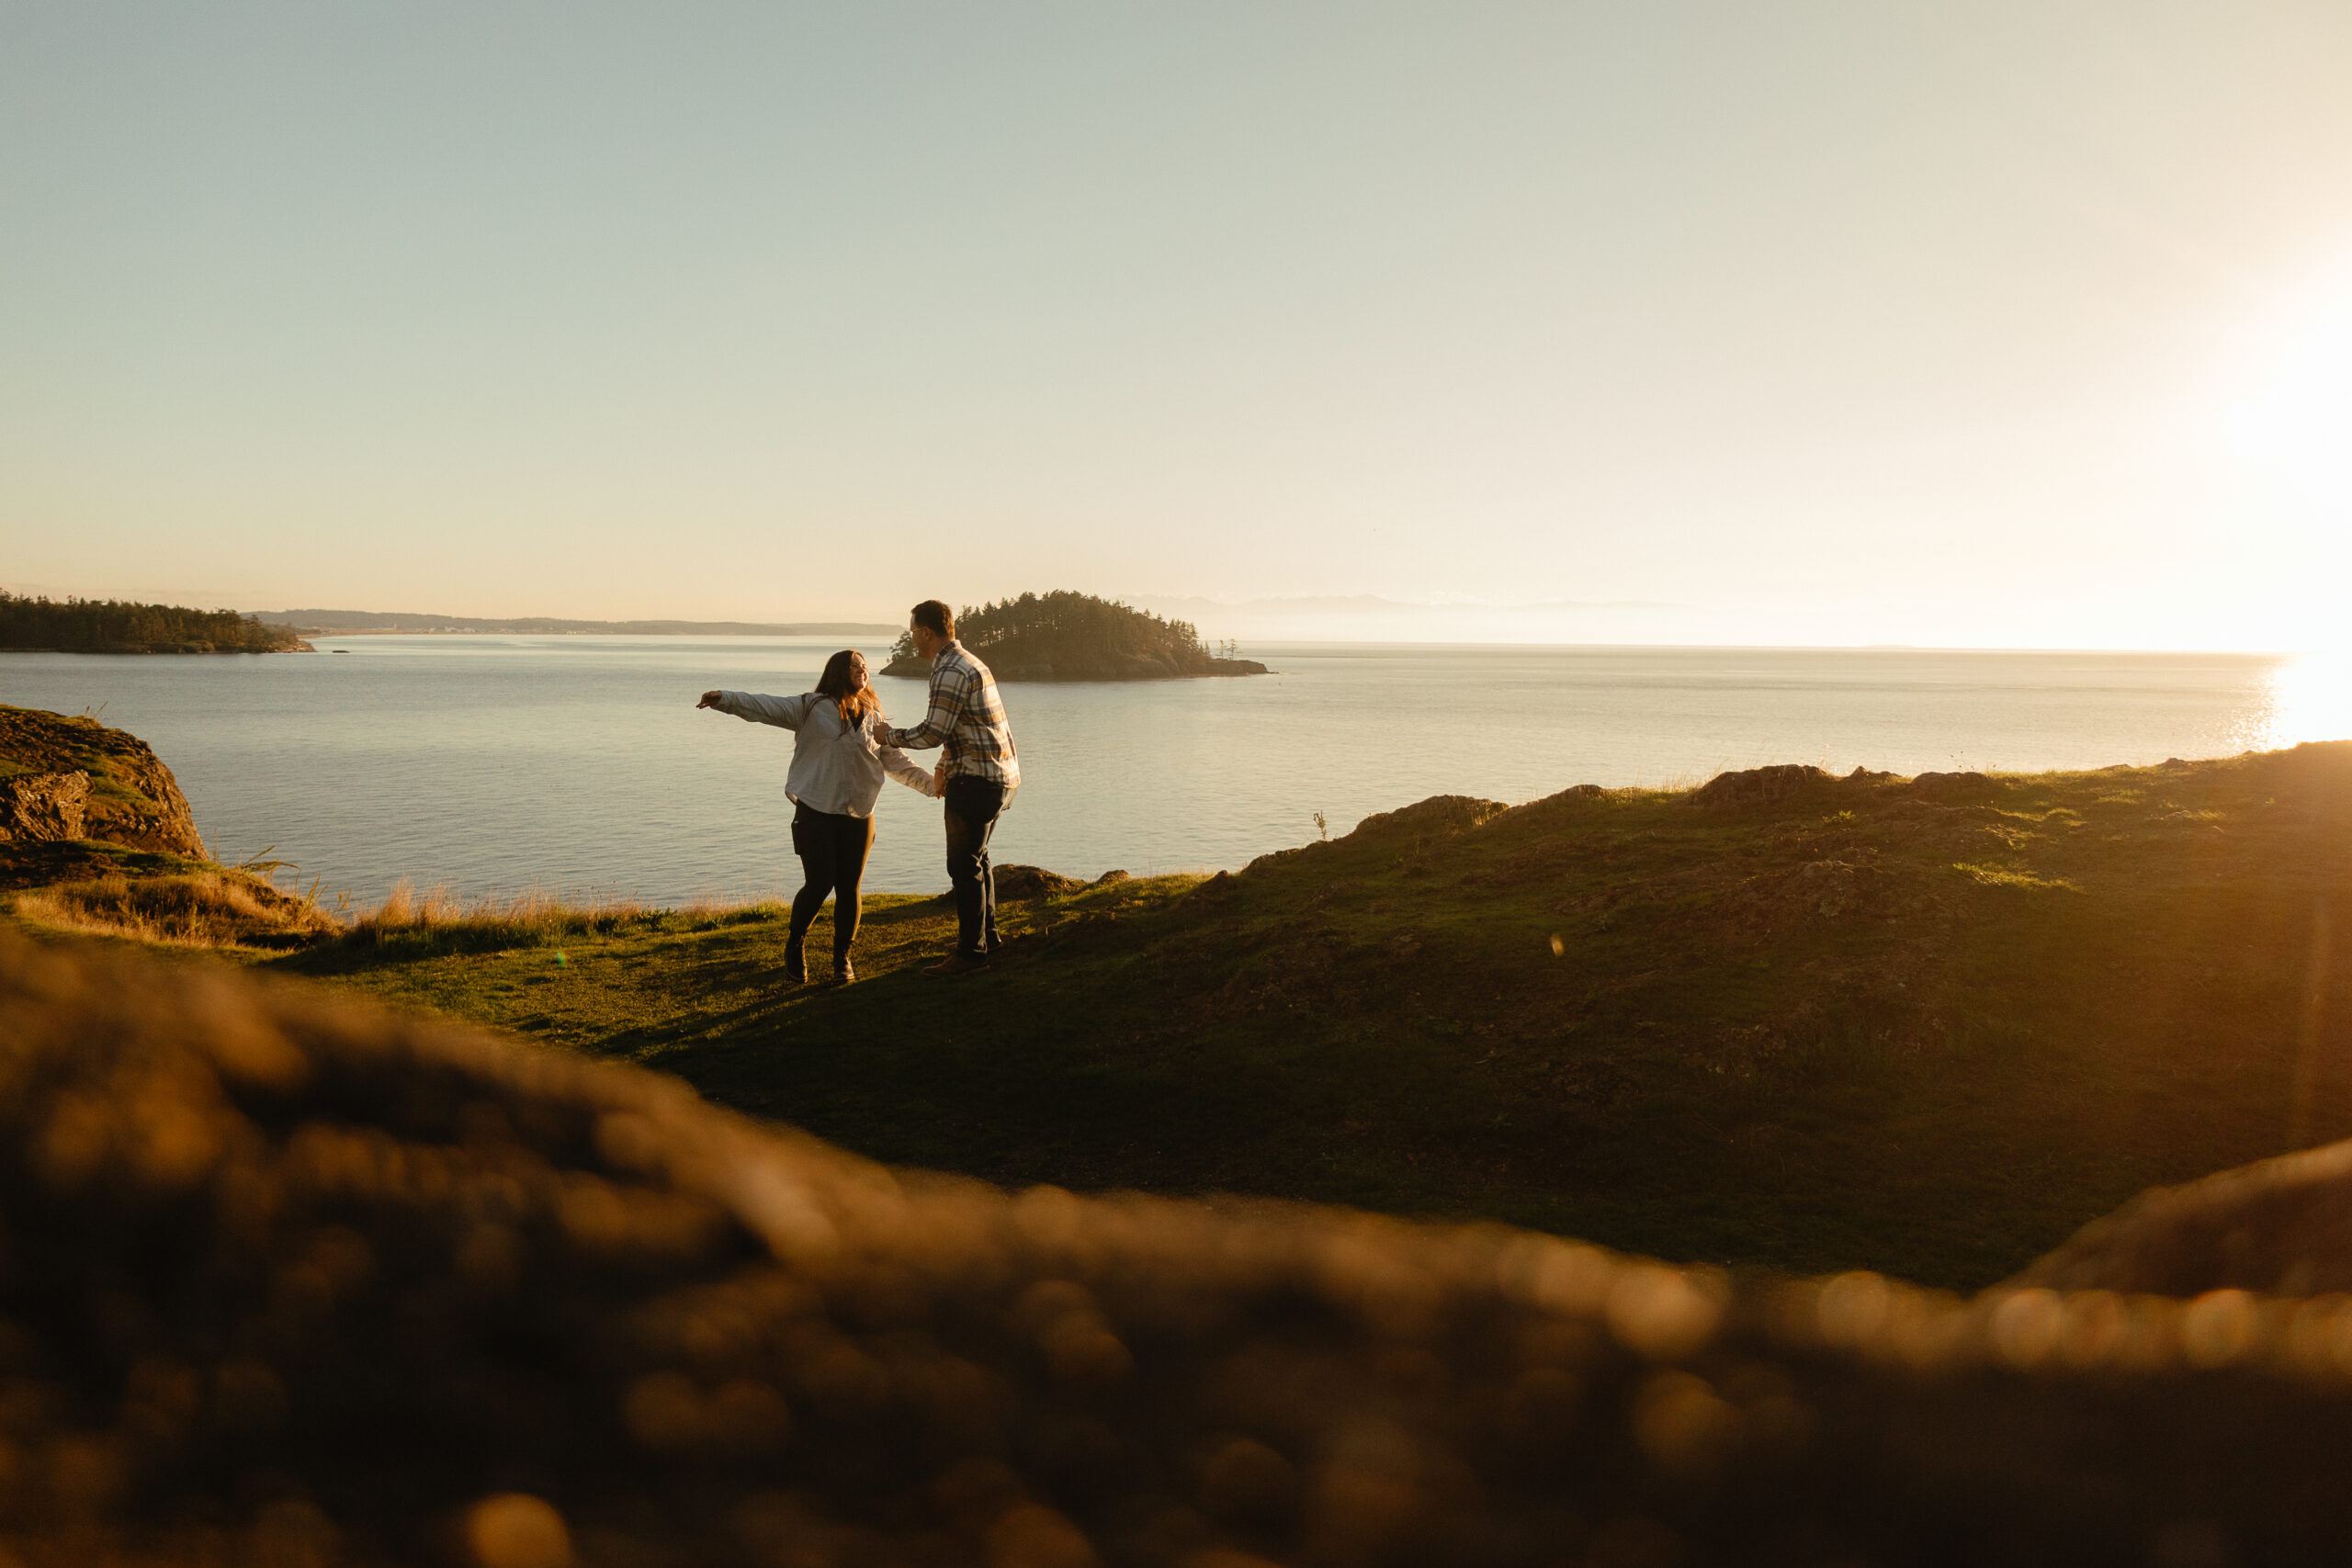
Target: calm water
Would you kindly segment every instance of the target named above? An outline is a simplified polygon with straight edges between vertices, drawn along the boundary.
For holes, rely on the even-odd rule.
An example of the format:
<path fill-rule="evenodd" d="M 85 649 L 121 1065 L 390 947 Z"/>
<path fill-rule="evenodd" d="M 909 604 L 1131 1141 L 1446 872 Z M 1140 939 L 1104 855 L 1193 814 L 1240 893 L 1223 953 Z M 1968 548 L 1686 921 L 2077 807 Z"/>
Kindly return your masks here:
<path fill-rule="evenodd" d="M 2273 656 L 1279 645 L 1246 649 L 1281 672 L 1257 679 L 1004 688 L 1027 780 L 997 837 L 997 858 L 1083 874 L 1227 867 L 1315 837 L 1318 811 L 1335 837 L 1366 815 L 1444 792 L 1522 801 L 1576 784 L 1695 784 L 1724 769 L 1789 761 L 1847 769 L 2076 768 L 2222 754 L 2350 733 L 2335 666 Z M 233 860 L 267 847 L 364 905 L 403 877 L 471 897 L 538 888 L 668 901 L 772 896 L 797 886 L 782 786 L 792 735 L 693 708 L 707 686 L 789 694 L 808 689 L 833 643 L 810 639 L 389 637 L 322 640 L 320 654 L 212 659 L 0 655 L 0 701 L 75 714 L 88 709 L 147 739 L 175 771 L 215 851 Z M 892 784 L 883 795 L 871 888 L 923 892 L 945 886 L 936 805 Z M 923 687 L 886 680 L 884 702 L 899 723 L 920 716 Z"/>

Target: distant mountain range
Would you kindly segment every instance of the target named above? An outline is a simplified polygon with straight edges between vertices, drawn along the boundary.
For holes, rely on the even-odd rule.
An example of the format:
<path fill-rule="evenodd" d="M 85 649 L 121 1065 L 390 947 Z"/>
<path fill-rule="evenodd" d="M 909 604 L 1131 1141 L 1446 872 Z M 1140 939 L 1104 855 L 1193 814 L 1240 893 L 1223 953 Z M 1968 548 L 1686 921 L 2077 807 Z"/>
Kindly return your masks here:
<path fill-rule="evenodd" d="M 1202 597 L 1139 595 L 1126 602 L 1162 616 L 1191 622 L 1206 639 L 1397 642 L 1653 643 L 1711 639 L 1691 636 L 1699 618 L 1688 605 L 1645 601 L 1555 601 L 1503 604 L 1404 602 L 1368 594 L 1255 598 L 1232 604 Z"/>
<path fill-rule="evenodd" d="M 1599 601 L 1560 600 L 1495 604 L 1468 601 L 1425 603 L 1398 601 L 1370 594 L 1259 598 L 1231 603 L 1202 597 L 1140 596 L 1129 602 L 1153 607 L 1154 613 L 1168 614 L 1159 605 L 1191 613 L 1267 613 L 1295 615 L 1346 615 L 1406 613 L 1429 615 L 1554 613 L 1566 611 L 1665 610 L 1687 608 L 1679 603 L 1634 600 Z"/>
<path fill-rule="evenodd" d="M 505 618 L 468 617 L 436 614 L 304 608 L 273 612 L 253 612 L 263 624 L 290 626 L 309 636 L 389 633 L 436 633 L 492 635 L 772 636 L 834 636 L 849 637 L 888 637 L 904 628 L 891 624 L 843 622 L 777 623 L 707 622 L 667 620 L 599 621 L 537 617 Z"/>

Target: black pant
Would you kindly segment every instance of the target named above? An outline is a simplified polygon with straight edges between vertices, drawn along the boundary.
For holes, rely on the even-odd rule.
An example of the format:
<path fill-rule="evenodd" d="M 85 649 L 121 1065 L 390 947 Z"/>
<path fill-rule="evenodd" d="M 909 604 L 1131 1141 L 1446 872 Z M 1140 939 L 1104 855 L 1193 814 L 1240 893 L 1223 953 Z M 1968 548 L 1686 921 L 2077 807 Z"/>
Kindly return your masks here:
<path fill-rule="evenodd" d="M 999 944 L 991 868 L 988 848 L 992 829 L 1004 807 L 1005 786 L 994 781 L 962 775 L 948 779 L 944 797 L 947 866 L 958 910 L 958 952 L 972 956 L 993 951 Z"/>
<path fill-rule="evenodd" d="M 829 894 L 834 897 L 833 935 L 834 963 L 837 969 L 847 962 L 860 922 L 859 887 L 874 837 L 873 818 L 819 811 L 798 804 L 792 826 L 793 840 L 804 868 L 804 886 L 794 897 L 790 930 L 793 945 L 798 946 Z"/>

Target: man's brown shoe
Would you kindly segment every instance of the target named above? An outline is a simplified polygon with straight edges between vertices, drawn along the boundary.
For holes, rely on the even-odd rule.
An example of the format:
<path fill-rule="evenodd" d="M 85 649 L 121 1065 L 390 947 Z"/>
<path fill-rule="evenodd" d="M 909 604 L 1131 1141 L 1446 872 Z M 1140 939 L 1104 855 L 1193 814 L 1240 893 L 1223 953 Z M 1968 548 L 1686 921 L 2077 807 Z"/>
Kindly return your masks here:
<path fill-rule="evenodd" d="M 988 959 L 984 956 L 958 951 L 945 958 L 923 967 L 920 973 L 933 976 L 954 976 L 986 969 L 989 966 Z"/>

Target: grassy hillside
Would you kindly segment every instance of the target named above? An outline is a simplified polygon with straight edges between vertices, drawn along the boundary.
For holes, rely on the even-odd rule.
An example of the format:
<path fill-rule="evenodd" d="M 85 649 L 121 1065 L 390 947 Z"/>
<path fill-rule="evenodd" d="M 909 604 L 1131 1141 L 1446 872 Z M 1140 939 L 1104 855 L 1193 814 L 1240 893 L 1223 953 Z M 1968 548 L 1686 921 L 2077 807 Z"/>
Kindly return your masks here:
<path fill-rule="evenodd" d="M 998 972 L 953 983 L 922 979 L 910 965 L 947 944 L 949 918 L 935 902 L 874 900 L 854 987 L 788 989 L 775 977 L 783 928 L 775 908 L 466 928 L 390 927 L 274 964 L 681 1075 L 718 1100 L 801 1125 L 865 1154 L 1015 1182 L 1275 1194 L 1422 1213 L 1491 1216 L 1672 1257 L 1819 1270 L 1861 1266 L 1962 1288 L 2001 1277 L 2137 1190 L 2352 1132 L 2352 1038 L 2331 909 L 2352 912 L 2352 744 L 2161 768 L 1985 779 L 1732 775 L 1695 794 L 1577 789 L 1515 809 L 1450 796 L 1372 819 L 1343 840 L 1268 857 L 1238 875 L 1113 884 L 1014 907 L 1015 944 Z"/>

